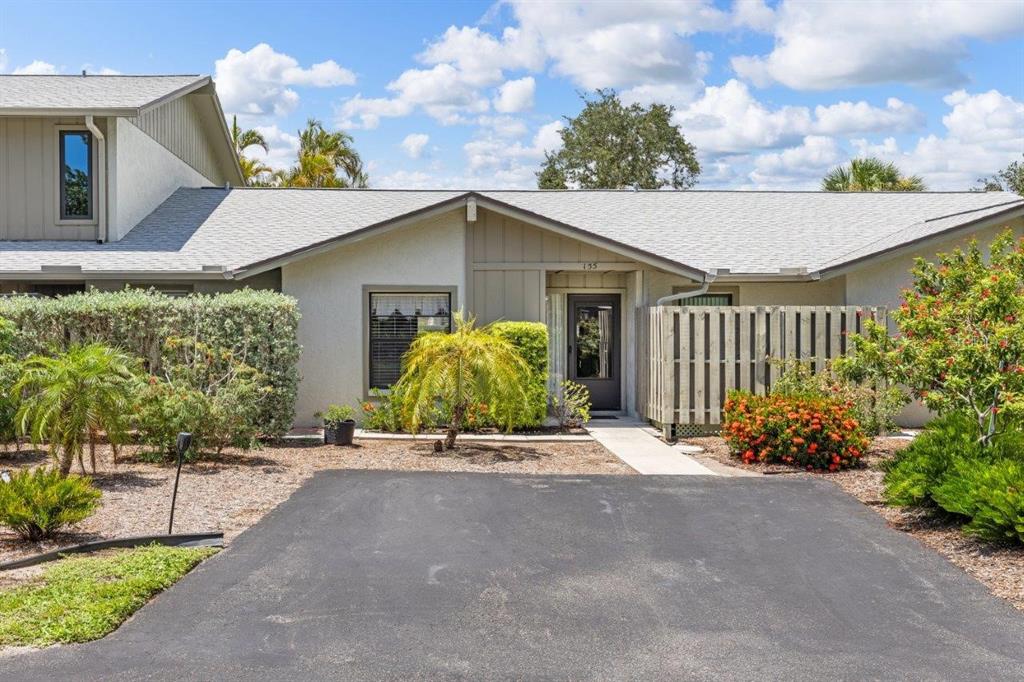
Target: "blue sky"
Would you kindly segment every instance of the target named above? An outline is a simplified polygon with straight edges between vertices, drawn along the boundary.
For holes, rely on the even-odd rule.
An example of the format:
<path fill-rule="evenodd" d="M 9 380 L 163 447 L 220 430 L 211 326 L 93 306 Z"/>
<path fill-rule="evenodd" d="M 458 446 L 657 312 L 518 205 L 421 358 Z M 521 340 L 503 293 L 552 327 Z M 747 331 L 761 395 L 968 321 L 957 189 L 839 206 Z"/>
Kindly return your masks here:
<path fill-rule="evenodd" d="M 694 2 L 558 3 L 503 2 L 307 3 L 300 2 L 0 3 L 0 72 L 207 73 L 215 76 L 226 111 L 238 113 L 245 125 L 260 128 L 271 142 L 270 164 L 284 167 L 294 158 L 295 132 L 310 115 L 351 133 L 369 168 L 371 185 L 385 187 L 531 187 L 544 151 L 557 148 L 560 117 L 580 111 L 579 92 L 608 86 L 630 101 L 670 103 L 677 108 L 676 123 L 698 148 L 704 169 L 699 188 L 815 188 L 823 172 L 853 156 L 869 154 L 897 162 L 906 172 L 921 174 L 931 189 L 964 189 L 1024 154 L 1024 3 L 1015 1 L 821 2 L 747 0 Z"/>

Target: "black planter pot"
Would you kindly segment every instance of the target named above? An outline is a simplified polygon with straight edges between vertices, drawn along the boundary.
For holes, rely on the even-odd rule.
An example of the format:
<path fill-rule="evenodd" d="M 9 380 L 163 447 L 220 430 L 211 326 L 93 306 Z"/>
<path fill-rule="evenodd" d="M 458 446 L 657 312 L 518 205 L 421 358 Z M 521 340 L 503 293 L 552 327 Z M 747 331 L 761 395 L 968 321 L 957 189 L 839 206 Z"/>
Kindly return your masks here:
<path fill-rule="evenodd" d="M 336 425 L 331 425 L 325 424 L 323 433 L 324 437 L 324 444 L 337 444 L 338 428 Z"/>
<path fill-rule="evenodd" d="M 348 446 L 353 444 L 354 438 L 354 433 L 356 424 L 354 420 L 350 419 L 341 423 L 336 426 L 336 437 L 335 444 L 339 446 Z"/>

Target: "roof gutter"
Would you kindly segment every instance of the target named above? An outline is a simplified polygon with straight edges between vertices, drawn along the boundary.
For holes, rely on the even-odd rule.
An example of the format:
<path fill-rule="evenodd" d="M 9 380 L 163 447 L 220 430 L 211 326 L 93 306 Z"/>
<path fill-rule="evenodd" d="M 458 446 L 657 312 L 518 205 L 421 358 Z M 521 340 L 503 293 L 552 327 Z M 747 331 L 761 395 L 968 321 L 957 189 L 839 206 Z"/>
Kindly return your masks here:
<path fill-rule="evenodd" d="M 97 154 L 99 162 L 97 189 L 98 204 L 97 209 L 97 230 L 96 239 L 97 243 L 104 243 L 108 241 L 109 233 L 107 215 L 107 165 L 105 136 L 95 123 L 93 114 L 89 114 L 84 117 L 86 127 L 98 142 L 98 149 Z"/>
<path fill-rule="evenodd" d="M 704 280 L 700 287 L 694 290 L 666 296 L 659 298 L 656 302 L 656 306 L 660 307 L 675 303 L 702 295 L 707 293 L 710 286 L 716 279 L 716 274 L 710 273 L 706 275 Z"/>

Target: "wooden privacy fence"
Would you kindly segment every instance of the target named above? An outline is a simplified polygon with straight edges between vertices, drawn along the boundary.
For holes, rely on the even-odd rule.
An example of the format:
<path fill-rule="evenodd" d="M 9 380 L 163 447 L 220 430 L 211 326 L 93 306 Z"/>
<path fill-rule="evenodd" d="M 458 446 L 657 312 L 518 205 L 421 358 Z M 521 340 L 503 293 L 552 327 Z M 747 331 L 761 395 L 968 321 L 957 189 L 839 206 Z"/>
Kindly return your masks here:
<path fill-rule="evenodd" d="M 648 372 L 640 374 L 639 408 L 646 418 L 667 426 L 677 424 L 717 425 L 721 423 L 722 404 L 729 389 L 745 389 L 761 395 L 767 393 L 784 369 L 784 360 L 799 360 L 808 364 L 816 372 L 823 370 L 827 361 L 848 352 L 847 333 L 860 332 L 865 319 L 886 320 L 886 309 L 881 307 L 840 306 L 664 306 L 641 309 L 639 337 L 642 352 L 646 351 Z"/>

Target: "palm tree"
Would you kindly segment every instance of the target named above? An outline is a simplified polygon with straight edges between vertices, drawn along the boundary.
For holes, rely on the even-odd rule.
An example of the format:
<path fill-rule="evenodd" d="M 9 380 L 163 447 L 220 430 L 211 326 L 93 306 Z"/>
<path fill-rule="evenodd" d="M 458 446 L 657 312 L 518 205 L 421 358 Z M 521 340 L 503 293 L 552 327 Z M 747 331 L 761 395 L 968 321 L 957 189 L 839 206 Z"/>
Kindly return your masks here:
<path fill-rule="evenodd" d="M 327 131 L 319 120 L 309 118 L 305 129 L 298 132 L 300 142 L 297 164 L 283 176 L 282 182 L 285 186 L 304 187 L 367 187 L 367 179 L 360 157 L 352 145 L 353 141 L 351 136 L 341 131 L 331 132 Z"/>
<path fill-rule="evenodd" d="M 57 357 L 34 355 L 24 362 L 22 373 L 12 390 L 12 395 L 22 399 L 16 415 L 16 424 L 20 433 L 30 435 L 33 445 L 46 441 L 61 473 L 67 475 L 76 456 L 84 474 L 83 449 L 88 443 L 94 474 L 96 469 L 95 447 L 100 432 L 105 432 L 113 447 L 124 441 L 131 408 L 137 361 L 120 351 L 98 343 L 73 346 Z"/>
<path fill-rule="evenodd" d="M 925 191 L 926 187 L 921 177 L 916 175 L 904 176 L 894 163 L 887 163 L 872 157 L 859 159 L 852 159 L 849 165 L 834 168 L 823 179 L 821 184 L 822 190 L 832 192 L 873 192 L 877 191 L 900 192 L 914 192 Z"/>
<path fill-rule="evenodd" d="M 244 156 L 244 151 L 250 147 L 257 146 L 268 152 L 269 147 L 262 133 L 253 129 L 240 129 L 237 120 L 237 116 L 233 116 L 230 133 L 235 152 L 238 157 L 244 182 L 249 185 L 260 174 L 273 172 L 270 168 L 260 162 Z"/>
<path fill-rule="evenodd" d="M 396 394 L 405 396 L 401 407 L 403 422 L 410 431 L 418 431 L 431 414 L 435 413 L 439 403 L 448 407 L 451 411 L 445 443 L 446 449 L 452 449 L 464 418 L 473 405 L 485 404 L 499 424 L 509 429 L 513 426 L 515 414 L 521 414 L 529 409 L 529 384 L 531 372 L 526 362 L 509 342 L 493 333 L 489 326 L 476 328 L 473 319 L 464 320 L 461 314 L 456 314 L 454 332 L 432 332 L 423 334 L 414 341 L 403 359 L 403 374 L 396 388 Z"/>

